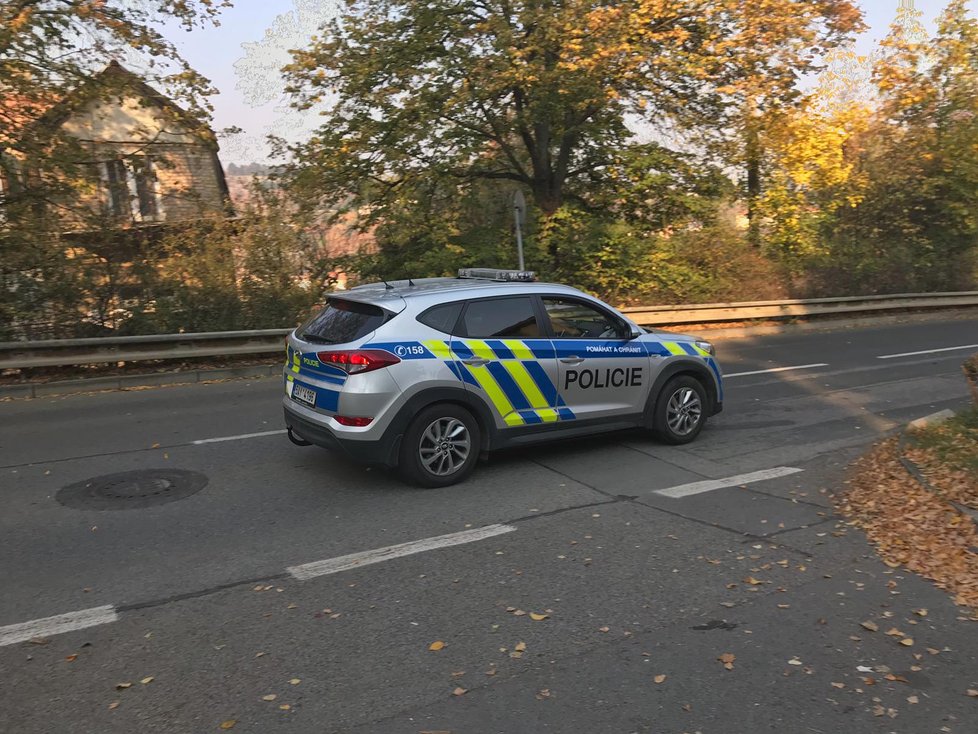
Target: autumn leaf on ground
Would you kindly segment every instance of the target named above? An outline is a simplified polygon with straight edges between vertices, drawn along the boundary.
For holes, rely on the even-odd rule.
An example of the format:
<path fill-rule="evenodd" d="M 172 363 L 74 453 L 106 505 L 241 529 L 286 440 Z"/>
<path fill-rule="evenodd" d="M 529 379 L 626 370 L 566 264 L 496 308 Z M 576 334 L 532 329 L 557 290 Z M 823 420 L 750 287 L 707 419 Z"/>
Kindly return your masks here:
<path fill-rule="evenodd" d="M 722 663 L 725 669 L 730 670 L 734 668 L 733 664 L 736 659 L 735 655 L 731 653 L 723 653 L 716 659 Z"/>
<path fill-rule="evenodd" d="M 903 637 L 904 633 L 895 628 L 890 628 L 885 634 L 889 636 L 894 636 Z"/>
<path fill-rule="evenodd" d="M 65 660 L 68 662 L 72 662 L 77 659 L 77 654 L 72 654 L 67 656 L 66 655 Z"/>
<path fill-rule="evenodd" d="M 295 678 L 291 679 L 290 679 L 289 683 L 294 686 L 299 684 L 301 683 L 301 679 Z"/>
<path fill-rule="evenodd" d="M 661 675 L 657 675 L 654 677 L 654 681 L 657 685 L 662 683 L 667 679 L 667 675 L 663 674 L 659 674 Z"/>
<path fill-rule="evenodd" d="M 911 646 L 914 644 L 914 640 L 908 637 L 900 640 L 900 644 L 904 646 Z"/>
<path fill-rule="evenodd" d="M 875 622 L 871 621 L 865 621 L 860 623 L 860 626 L 867 630 L 872 632 L 876 632 L 879 630 L 879 626 Z"/>
<path fill-rule="evenodd" d="M 978 689 L 969 689 L 966 691 L 966 695 L 970 697 L 978 697 Z"/>
<path fill-rule="evenodd" d="M 522 642 L 517 643 L 514 648 L 517 652 L 524 652 L 527 648 L 527 647 L 526 643 L 521 641 Z"/>
<path fill-rule="evenodd" d="M 276 694 L 266 694 L 261 697 L 263 701 L 271 702 L 272 701 L 276 700 L 277 696 Z"/>
<path fill-rule="evenodd" d="M 115 687 L 116 687 L 117 690 L 121 690 L 130 688 L 132 684 L 131 682 L 123 682 L 121 683 L 117 683 Z"/>
<path fill-rule="evenodd" d="M 845 684 L 840 682 L 833 682 L 832 681 L 831 686 L 838 689 L 842 689 L 845 688 Z"/>
<path fill-rule="evenodd" d="M 429 646 L 429 651 L 439 651 L 443 649 L 446 645 L 443 641 L 437 640 L 439 641 L 432 642 Z"/>
<path fill-rule="evenodd" d="M 218 727 L 223 730 L 229 730 L 233 728 L 236 724 L 236 720 L 227 720 L 223 722 Z"/>
<path fill-rule="evenodd" d="M 542 621 L 548 618 L 549 616 L 548 614 L 534 613 L 531 612 L 529 615 L 533 621 Z"/>
<path fill-rule="evenodd" d="M 282 710 L 287 711 L 291 709 L 291 705 L 289 704 L 281 704 L 278 709 Z"/>
<path fill-rule="evenodd" d="M 757 579 L 752 576 L 748 576 L 747 578 L 743 579 L 743 582 L 753 586 L 760 585 L 769 582 L 762 581 Z"/>
<path fill-rule="evenodd" d="M 467 689 L 460 687 L 456 687 L 452 692 L 454 696 L 461 696 L 467 693 Z"/>
<path fill-rule="evenodd" d="M 539 700 L 550 698 L 552 694 L 549 689 L 542 689 L 536 694 L 536 698 Z"/>
<path fill-rule="evenodd" d="M 119 707 L 120 703 L 119 701 L 116 701 L 109 704 L 108 707 L 109 710 L 113 710 Z"/>
<path fill-rule="evenodd" d="M 606 626 L 604 626 L 599 628 L 599 631 L 603 633 L 608 633 L 610 630 L 610 628 Z"/>

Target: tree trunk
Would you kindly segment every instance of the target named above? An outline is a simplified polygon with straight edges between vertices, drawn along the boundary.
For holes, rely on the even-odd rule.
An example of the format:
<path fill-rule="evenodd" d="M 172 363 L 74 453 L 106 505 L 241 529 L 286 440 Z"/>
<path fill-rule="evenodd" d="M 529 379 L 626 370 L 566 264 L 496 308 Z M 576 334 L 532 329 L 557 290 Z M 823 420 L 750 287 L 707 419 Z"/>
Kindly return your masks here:
<path fill-rule="evenodd" d="M 761 245 L 760 217 L 757 208 L 762 191 L 761 172 L 761 152 L 756 104 L 754 100 L 750 99 L 747 106 L 746 115 L 746 138 L 745 145 L 747 177 L 748 241 L 751 246 L 759 249 Z"/>

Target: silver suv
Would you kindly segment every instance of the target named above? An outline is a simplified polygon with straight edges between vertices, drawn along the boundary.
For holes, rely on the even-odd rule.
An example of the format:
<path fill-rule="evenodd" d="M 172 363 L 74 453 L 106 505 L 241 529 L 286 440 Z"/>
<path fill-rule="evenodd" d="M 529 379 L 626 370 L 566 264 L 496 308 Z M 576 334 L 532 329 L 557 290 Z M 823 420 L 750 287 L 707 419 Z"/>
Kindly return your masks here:
<path fill-rule="evenodd" d="M 397 467 L 408 482 L 427 487 L 449 486 L 468 477 L 482 452 L 633 427 L 651 428 L 665 443 L 684 444 L 696 439 L 708 417 L 722 411 L 723 380 L 712 345 L 687 336 L 644 330 L 605 303 L 568 286 L 534 282 L 532 272 L 461 270 L 458 277 L 365 285 L 330 296 L 323 310 L 289 335 L 285 371 L 285 420 L 291 440 L 301 445 L 313 444 L 340 450 L 355 460 Z"/>

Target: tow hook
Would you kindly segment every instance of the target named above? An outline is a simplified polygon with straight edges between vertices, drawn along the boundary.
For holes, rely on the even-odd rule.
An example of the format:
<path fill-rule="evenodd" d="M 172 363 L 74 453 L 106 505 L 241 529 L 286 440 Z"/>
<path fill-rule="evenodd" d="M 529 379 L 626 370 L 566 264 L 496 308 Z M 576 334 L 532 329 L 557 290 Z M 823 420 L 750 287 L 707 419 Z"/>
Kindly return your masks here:
<path fill-rule="evenodd" d="M 287 434 L 290 441 L 294 444 L 298 446 L 305 447 L 313 445 L 312 443 L 305 440 L 295 434 L 294 434 L 292 426 L 287 426 Z"/>

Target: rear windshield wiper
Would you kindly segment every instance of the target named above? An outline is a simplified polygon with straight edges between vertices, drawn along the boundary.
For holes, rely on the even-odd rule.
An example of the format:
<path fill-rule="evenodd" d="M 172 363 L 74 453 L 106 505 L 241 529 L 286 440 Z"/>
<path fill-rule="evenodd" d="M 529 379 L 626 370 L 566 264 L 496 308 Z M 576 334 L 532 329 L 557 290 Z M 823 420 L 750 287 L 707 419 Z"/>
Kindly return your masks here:
<path fill-rule="evenodd" d="M 307 332 L 300 334 L 300 338 L 306 341 L 324 344 L 335 344 L 338 343 L 334 340 L 329 339 L 325 337 Z"/>

